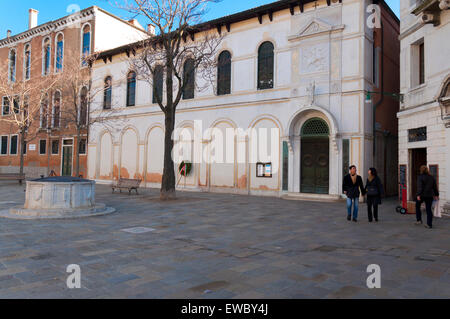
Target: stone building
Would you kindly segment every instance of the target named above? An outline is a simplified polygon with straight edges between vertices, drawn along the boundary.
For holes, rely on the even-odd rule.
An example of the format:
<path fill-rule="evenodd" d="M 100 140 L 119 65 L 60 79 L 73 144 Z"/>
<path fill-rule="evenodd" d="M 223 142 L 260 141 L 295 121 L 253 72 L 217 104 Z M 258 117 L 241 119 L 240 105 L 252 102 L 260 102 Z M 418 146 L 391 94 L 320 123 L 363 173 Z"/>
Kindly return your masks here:
<path fill-rule="evenodd" d="M 177 110 L 176 127 L 187 133 L 175 137 L 176 144 L 183 149 L 183 160 L 192 162 L 196 152 L 193 138 L 196 125 L 201 125 L 203 130 L 216 127 L 225 137 L 227 129 L 257 129 L 246 136 L 236 136 L 231 139 L 231 147 L 224 150 L 224 156 L 232 160 L 225 163 L 210 161 L 193 162 L 191 173 L 184 180 L 177 171 L 178 187 L 184 189 L 245 194 L 285 196 L 302 199 L 336 199 L 342 195 L 342 181 L 351 163 L 357 165 L 361 174 L 367 177 L 367 170 L 374 165 L 374 157 L 379 158 L 380 172 L 386 184 L 394 183 L 392 194 L 397 191 L 397 101 L 374 94 L 372 103 L 366 103 L 366 91 L 384 91 L 399 92 L 399 20 L 383 0 L 378 2 L 381 14 L 382 28 L 373 29 L 368 22 L 371 12 L 368 8 L 372 1 L 349 0 L 293 1 L 280 1 L 208 22 L 209 28 L 226 34 L 217 55 L 217 59 L 225 59 L 229 77 L 224 83 L 209 86 L 182 100 Z M 112 104 L 120 113 L 116 130 L 107 130 L 99 126 L 91 127 L 88 149 L 88 177 L 106 183 L 118 178 L 142 178 L 148 187 L 160 187 L 163 165 L 164 116 L 158 105 L 154 103 L 151 83 L 139 79 L 130 69 L 131 46 L 125 46 L 102 52 L 93 67 L 94 88 L 112 83 L 107 96 L 110 102 L 99 96 L 91 105 L 91 117 Z M 214 136 L 204 133 L 200 142 L 205 157 L 215 157 Z M 271 155 L 263 158 L 252 146 L 259 137 Z M 374 134 L 381 135 L 377 141 L 374 155 Z"/>
<path fill-rule="evenodd" d="M 398 114 L 399 122 L 399 149 L 400 183 L 406 185 L 410 211 L 415 211 L 414 202 L 417 189 L 417 176 L 421 165 L 429 165 L 432 173 L 437 179 L 440 192 L 441 204 L 450 212 L 450 90 L 449 86 L 450 78 L 450 65 L 449 61 L 450 53 L 450 2 L 443 0 L 409 0 L 401 2 L 401 91 L 404 95 L 404 101 Z"/>
<path fill-rule="evenodd" d="M 40 81 L 45 77 L 61 73 L 64 74 L 64 68 L 69 54 L 80 56 L 80 68 L 85 68 L 84 74 L 88 80 L 91 72 L 81 57 L 97 51 L 107 50 L 116 46 L 138 41 L 142 36 L 144 30 L 134 21 L 124 21 L 97 7 L 93 6 L 59 19 L 38 25 L 38 10 L 29 9 L 29 29 L 13 36 L 8 29 L 6 38 L 0 39 L 0 63 L 8 63 L 10 81 L 16 82 L 20 80 L 35 82 Z M 77 142 L 73 129 L 64 127 L 60 120 L 59 105 L 64 105 L 64 99 L 68 97 L 66 93 L 55 90 L 48 99 L 48 107 L 52 109 L 46 117 L 41 114 L 41 119 L 34 122 L 37 127 L 29 128 L 34 131 L 39 130 L 36 139 L 28 141 L 24 153 L 24 170 L 28 178 L 47 173 L 48 166 L 59 175 L 73 175 L 75 162 L 74 149 L 77 145 L 80 153 L 81 174 L 86 177 L 87 139 L 87 130 L 83 130 L 81 140 Z M 0 115 L 0 173 L 13 173 L 19 171 L 20 160 L 19 156 L 22 143 L 19 139 L 17 126 L 5 120 L 12 115 L 9 99 L 4 96 L 0 96 L 2 107 Z"/>

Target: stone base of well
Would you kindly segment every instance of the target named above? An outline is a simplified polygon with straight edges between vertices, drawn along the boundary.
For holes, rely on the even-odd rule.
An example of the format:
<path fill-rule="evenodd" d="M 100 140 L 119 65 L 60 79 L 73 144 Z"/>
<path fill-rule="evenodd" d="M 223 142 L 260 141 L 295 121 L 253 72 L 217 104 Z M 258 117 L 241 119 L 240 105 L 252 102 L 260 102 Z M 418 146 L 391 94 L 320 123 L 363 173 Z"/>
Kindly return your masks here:
<path fill-rule="evenodd" d="M 67 209 L 27 209 L 21 206 L 14 207 L 8 210 L 0 211 L 0 217 L 23 220 L 32 219 L 66 219 L 88 217 L 106 215 L 115 212 L 115 208 L 108 207 L 104 204 L 96 204 L 96 206 L 91 208 Z"/>
<path fill-rule="evenodd" d="M 61 219 L 87 217 L 103 215 L 115 212 L 114 208 L 107 207 L 103 204 L 99 204 L 95 202 L 95 182 L 83 179 L 70 177 L 49 177 L 27 182 L 25 205 L 14 207 L 8 210 L 0 211 L 0 217 L 15 219 Z"/>

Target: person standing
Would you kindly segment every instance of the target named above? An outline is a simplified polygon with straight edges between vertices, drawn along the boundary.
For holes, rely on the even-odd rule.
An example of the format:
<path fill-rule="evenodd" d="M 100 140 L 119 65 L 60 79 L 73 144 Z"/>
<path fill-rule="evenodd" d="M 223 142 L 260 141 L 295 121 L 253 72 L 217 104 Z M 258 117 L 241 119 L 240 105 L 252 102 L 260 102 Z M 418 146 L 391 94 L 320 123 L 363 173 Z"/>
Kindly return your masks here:
<path fill-rule="evenodd" d="M 367 195 L 368 219 L 371 224 L 375 218 L 375 222 L 378 222 L 378 206 L 381 205 L 381 198 L 384 193 L 383 185 L 380 179 L 377 175 L 377 170 L 374 168 L 370 168 L 368 172 L 368 178 L 366 184 L 365 190 Z"/>
<path fill-rule="evenodd" d="M 347 219 L 348 221 L 353 220 L 353 222 L 357 222 L 358 217 L 359 205 L 359 198 L 362 192 L 363 197 L 365 195 L 365 191 L 363 183 L 361 176 L 357 175 L 357 167 L 353 165 L 349 167 L 350 173 L 344 177 L 343 184 L 343 191 L 347 198 L 347 208 L 348 214 Z M 353 219 L 352 216 L 352 207 L 353 209 Z"/>
<path fill-rule="evenodd" d="M 439 194 L 435 178 L 429 174 L 428 166 L 424 165 L 420 167 L 420 175 L 418 176 L 417 185 L 416 213 L 417 222 L 414 224 L 418 225 L 422 224 L 422 217 L 421 206 L 423 202 L 425 202 L 427 215 L 427 225 L 424 227 L 431 229 L 432 227 L 433 215 L 432 208 L 433 198 L 437 200 L 439 199 Z"/>

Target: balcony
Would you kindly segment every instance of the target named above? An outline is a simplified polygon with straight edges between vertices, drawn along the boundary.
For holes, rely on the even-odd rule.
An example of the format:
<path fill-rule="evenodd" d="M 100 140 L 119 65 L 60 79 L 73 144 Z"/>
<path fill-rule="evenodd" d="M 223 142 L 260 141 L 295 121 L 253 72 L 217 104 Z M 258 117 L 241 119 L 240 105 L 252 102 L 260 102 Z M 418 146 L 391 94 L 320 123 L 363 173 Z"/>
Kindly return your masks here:
<path fill-rule="evenodd" d="M 450 1 L 448 0 L 416 0 L 416 1 L 415 5 L 413 5 L 411 13 L 417 16 L 421 14 L 425 14 L 426 13 L 439 15 L 441 10 L 446 10 L 450 8 Z"/>

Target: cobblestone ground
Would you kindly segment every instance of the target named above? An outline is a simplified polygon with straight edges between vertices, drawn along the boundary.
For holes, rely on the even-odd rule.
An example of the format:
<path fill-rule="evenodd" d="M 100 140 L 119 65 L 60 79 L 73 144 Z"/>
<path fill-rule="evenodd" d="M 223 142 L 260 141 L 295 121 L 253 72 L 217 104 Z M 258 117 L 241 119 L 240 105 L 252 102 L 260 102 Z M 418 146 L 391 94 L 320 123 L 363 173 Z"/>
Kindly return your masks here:
<path fill-rule="evenodd" d="M 433 231 L 413 225 L 414 215 L 403 216 L 395 213 L 396 200 L 386 201 L 381 208 L 381 219 L 379 224 L 369 224 L 366 215 L 366 206 L 362 204 L 359 223 L 347 222 L 344 203 L 327 203 L 287 201 L 281 199 L 205 193 L 178 193 L 180 200 L 167 204 L 159 201 L 155 190 L 144 190 L 142 195 L 112 194 L 109 187 L 97 186 L 97 200 L 117 209 L 113 215 L 72 220 L 28 221 L 0 219 L 0 298 L 341 298 L 450 298 L 450 219 L 436 220 Z M 24 202 L 24 187 L 4 182 L 0 186 L 0 209 L 5 209 Z M 368 289 L 366 285 L 368 264 L 378 264 L 381 268 L 381 289 Z M 66 267 L 70 264 L 78 264 L 81 268 L 81 289 L 68 289 Z M 150 232 L 135 234 L 122 230 L 146 226 Z"/>

